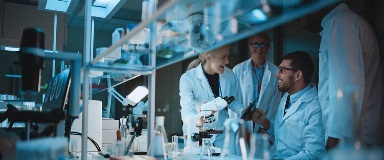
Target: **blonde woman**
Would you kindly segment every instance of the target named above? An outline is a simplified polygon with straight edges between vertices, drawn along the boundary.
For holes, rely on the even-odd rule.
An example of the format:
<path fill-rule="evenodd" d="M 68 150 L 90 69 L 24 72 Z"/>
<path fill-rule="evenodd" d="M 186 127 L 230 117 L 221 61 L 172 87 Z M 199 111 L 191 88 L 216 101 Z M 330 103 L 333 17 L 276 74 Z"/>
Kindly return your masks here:
<path fill-rule="evenodd" d="M 186 133 L 188 121 L 185 121 L 198 113 L 202 104 L 213 100 L 217 97 L 233 96 L 235 100 L 227 106 L 229 109 L 237 113 L 241 113 L 244 108 L 240 101 L 236 77 L 232 70 L 226 67 L 229 62 L 228 57 L 230 49 L 230 45 L 228 45 L 209 51 L 201 53 L 198 59 L 194 60 L 189 66 L 187 72 L 182 75 L 180 79 L 179 90 L 180 88 L 179 96 L 180 94 L 181 116 L 184 124 L 183 126 L 184 136 Z M 214 113 L 215 121 L 204 125 L 211 129 L 220 130 L 225 130 L 224 122 L 229 117 L 228 113 L 228 109 L 223 109 Z M 212 138 L 213 145 L 216 147 L 222 148 L 224 140 L 224 134 L 218 134 Z"/>

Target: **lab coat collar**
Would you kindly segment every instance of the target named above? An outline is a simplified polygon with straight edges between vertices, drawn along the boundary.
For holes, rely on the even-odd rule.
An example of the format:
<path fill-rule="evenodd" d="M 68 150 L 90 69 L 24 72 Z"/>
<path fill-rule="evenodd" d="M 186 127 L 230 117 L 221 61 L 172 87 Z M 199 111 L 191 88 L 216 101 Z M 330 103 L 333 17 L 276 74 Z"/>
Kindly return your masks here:
<path fill-rule="evenodd" d="M 196 71 L 197 79 L 199 79 L 200 80 L 203 87 L 205 91 L 210 91 L 210 86 L 208 81 L 204 74 L 204 72 L 202 67 L 202 63 L 201 63 L 196 67 Z M 214 97 L 214 94 L 211 92 L 207 93 L 211 96 L 209 97 Z"/>
<path fill-rule="evenodd" d="M 297 109 L 301 106 L 301 103 L 309 102 L 310 101 L 317 96 L 317 92 L 315 84 L 310 83 L 309 85 L 310 89 L 306 92 L 294 103 L 292 105 L 288 110 L 286 114 L 285 115 L 283 114 L 284 110 L 284 108 L 283 108 L 279 111 L 283 113 L 280 115 L 284 115 L 282 119 L 283 122 L 287 117 L 288 117 L 294 113 L 295 113 Z M 288 95 L 286 92 L 282 100 L 285 102 Z M 281 106 L 279 107 L 284 107 L 285 105 L 285 103 Z"/>
<path fill-rule="evenodd" d="M 201 63 L 195 68 L 197 69 L 196 72 L 197 77 L 201 82 L 205 90 L 210 91 L 210 86 L 208 81 L 204 74 L 203 68 L 202 67 L 202 63 Z M 220 88 L 222 93 L 220 94 L 225 94 L 223 86 L 226 86 L 227 81 L 226 74 L 227 76 L 226 72 L 228 72 L 228 68 L 226 67 L 224 67 L 224 72 L 223 74 L 219 74 L 219 78 L 220 84 L 219 82 Z M 215 97 L 215 96 L 211 91 L 209 94 L 211 97 Z M 218 95 L 223 97 L 225 95 Z"/>
<path fill-rule="evenodd" d="M 334 16 L 338 11 L 347 9 L 349 7 L 345 4 L 347 3 L 342 3 L 338 5 L 324 17 L 321 23 L 322 28 L 324 28 L 326 25 Z M 319 33 L 322 38 L 323 36 L 323 30 Z"/>

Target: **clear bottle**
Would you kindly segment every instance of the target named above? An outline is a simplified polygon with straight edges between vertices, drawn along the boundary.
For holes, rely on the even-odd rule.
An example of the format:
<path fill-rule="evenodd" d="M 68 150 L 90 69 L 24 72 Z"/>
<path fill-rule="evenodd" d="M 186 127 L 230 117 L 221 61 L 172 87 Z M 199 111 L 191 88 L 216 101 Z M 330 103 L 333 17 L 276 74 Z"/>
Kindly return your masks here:
<path fill-rule="evenodd" d="M 154 138 L 151 142 L 150 147 L 148 152 L 149 154 L 147 155 L 153 155 L 155 158 L 160 159 L 168 159 L 168 155 L 169 151 L 167 136 L 164 126 L 164 116 L 156 116 L 156 125 L 154 135 L 155 133 Z"/>
<path fill-rule="evenodd" d="M 124 29 L 122 28 L 116 28 L 114 32 L 112 34 L 112 44 L 114 44 L 118 42 L 120 40 L 123 35 Z M 108 58 L 117 59 L 121 58 L 121 54 L 122 46 L 119 46 L 119 47 L 113 50 L 112 53 L 106 56 Z"/>

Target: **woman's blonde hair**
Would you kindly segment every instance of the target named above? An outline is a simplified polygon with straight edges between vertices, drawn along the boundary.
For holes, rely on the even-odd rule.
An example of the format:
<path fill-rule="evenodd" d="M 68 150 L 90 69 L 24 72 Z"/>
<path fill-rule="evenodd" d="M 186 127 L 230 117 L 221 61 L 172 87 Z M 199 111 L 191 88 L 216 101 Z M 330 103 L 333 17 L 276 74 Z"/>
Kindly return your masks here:
<path fill-rule="evenodd" d="M 202 62 L 204 64 L 205 64 L 208 57 L 213 56 L 220 53 L 225 52 L 225 50 L 230 48 L 230 45 L 226 45 L 215 49 L 203 52 L 199 55 L 199 58 L 192 61 L 188 66 L 187 71 L 191 69 L 196 67 L 197 66 Z"/>

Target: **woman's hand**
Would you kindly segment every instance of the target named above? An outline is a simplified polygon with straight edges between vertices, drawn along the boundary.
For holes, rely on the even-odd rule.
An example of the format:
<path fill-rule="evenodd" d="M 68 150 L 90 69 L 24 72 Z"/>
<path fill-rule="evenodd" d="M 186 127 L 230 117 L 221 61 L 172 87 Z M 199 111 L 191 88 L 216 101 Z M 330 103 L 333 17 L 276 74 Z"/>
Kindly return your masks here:
<path fill-rule="evenodd" d="M 204 116 L 201 116 L 199 119 L 199 120 L 196 125 L 198 127 L 199 127 L 205 124 L 205 121 Z"/>

